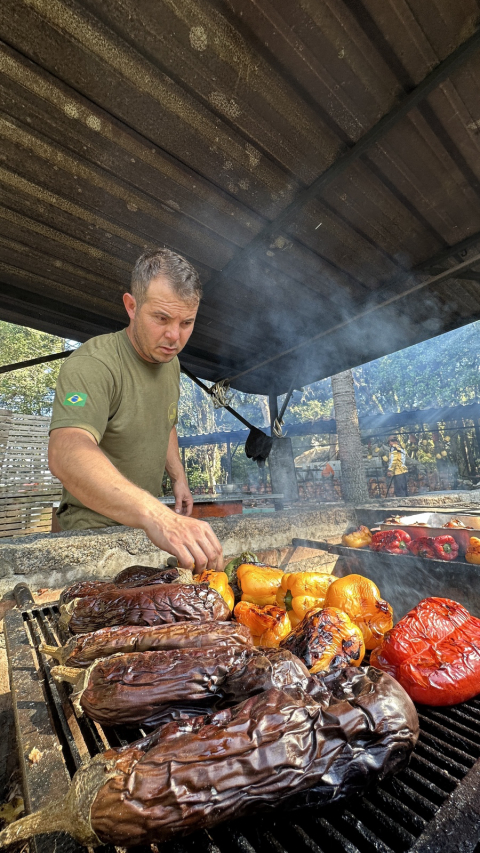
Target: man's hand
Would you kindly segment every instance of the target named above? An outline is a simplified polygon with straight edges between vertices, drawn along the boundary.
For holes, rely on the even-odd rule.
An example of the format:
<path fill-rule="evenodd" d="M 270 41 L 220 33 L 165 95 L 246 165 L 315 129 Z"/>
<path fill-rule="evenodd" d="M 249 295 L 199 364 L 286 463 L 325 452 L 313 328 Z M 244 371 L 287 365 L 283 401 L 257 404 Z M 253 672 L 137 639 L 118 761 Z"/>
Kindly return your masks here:
<path fill-rule="evenodd" d="M 391 471 L 387 471 L 387 475 L 388 477 L 392 477 L 393 476 Z"/>
<path fill-rule="evenodd" d="M 175 499 L 175 513 L 176 513 L 186 516 L 191 516 L 193 509 L 193 498 L 186 480 L 178 480 L 172 483 L 172 488 Z"/>
<path fill-rule="evenodd" d="M 197 574 L 207 569 L 218 571 L 222 571 L 224 566 L 222 547 L 211 527 L 207 523 L 197 519 L 191 519 L 172 511 L 159 503 L 159 511 L 143 527 L 148 538 L 158 547 L 176 556 L 181 567 L 190 569 Z"/>

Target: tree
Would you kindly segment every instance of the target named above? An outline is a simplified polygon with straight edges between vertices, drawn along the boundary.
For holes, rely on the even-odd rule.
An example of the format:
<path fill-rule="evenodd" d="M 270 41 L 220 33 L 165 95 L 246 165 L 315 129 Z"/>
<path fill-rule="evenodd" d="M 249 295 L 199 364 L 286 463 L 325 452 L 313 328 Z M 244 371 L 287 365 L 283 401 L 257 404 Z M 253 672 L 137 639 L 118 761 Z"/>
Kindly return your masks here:
<path fill-rule="evenodd" d="M 338 443 L 342 474 L 342 486 L 343 496 L 346 502 L 359 504 L 369 499 L 364 466 L 362 445 L 361 441 L 352 372 L 351 370 L 346 370 L 332 377 L 332 387 L 338 438 Z"/>
<path fill-rule="evenodd" d="M 56 361 L 8 372 L 0 375 L 0 407 L 19 413 L 39 415 L 50 415 L 56 383 L 62 360 Z M 65 340 L 56 336 L 32 329 L 0 321 L 0 354 L 1 364 L 6 365 L 65 350 Z"/>

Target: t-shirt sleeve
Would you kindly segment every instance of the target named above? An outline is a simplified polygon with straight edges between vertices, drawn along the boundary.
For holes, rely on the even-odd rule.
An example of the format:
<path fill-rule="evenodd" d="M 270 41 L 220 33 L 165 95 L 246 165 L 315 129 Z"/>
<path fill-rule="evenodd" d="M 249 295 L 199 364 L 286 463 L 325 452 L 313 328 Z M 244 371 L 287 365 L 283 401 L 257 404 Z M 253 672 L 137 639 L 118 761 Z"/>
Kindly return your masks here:
<path fill-rule="evenodd" d="M 62 366 L 57 382 L 49 432 L 57 428 L 74 427 L 86 430 L 93 435 L 98 443 L 101 441 L 109 419 L 111 403 L 115 394 L 115 382 L 112 373 L 102 362 L 91 356 L 86 355 L 68 359 Z"/>

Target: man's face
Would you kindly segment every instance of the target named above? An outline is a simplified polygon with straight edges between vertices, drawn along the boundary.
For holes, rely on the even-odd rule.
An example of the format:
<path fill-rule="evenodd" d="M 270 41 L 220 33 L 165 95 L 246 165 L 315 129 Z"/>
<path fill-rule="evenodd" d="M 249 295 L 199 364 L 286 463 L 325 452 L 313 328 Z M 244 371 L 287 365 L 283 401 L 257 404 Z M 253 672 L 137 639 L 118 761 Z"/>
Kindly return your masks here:
<path fill-rule="evenodd" d="M 151 280 L 148 288 L 145 302 L 138 308 L 134 298 L 129 294 L 124 294 L 124 303 L 130 318 L 130 324 L 127 330 L 131 341 L 138 353 L 147 361 L 154 363 L 168 363 L 184 348 L 192 333 L 199 304 L 198 299 L 186 303 L 176 293 L 163 275 Z"/>

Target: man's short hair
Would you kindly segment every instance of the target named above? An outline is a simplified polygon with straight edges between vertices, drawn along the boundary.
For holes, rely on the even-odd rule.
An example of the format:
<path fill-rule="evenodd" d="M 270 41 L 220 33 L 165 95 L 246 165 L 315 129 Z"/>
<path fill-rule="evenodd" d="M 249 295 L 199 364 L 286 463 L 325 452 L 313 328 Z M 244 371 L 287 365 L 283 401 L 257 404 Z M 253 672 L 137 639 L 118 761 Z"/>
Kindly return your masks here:
<path fill-rule="evenodd" d="M 137 306 L 141 306 L 145 301 L 149 284 L 155 278 L 159 276 L 165 276 L 176 295 L 185 302 L 197 301 L 201 299 L 202 293 L 202 286 L 197 272 L 191 264 L 182 256 L 168 249 L 159 249 L 143 253 L 136 262 L 132 272 L 131 285 L 131 292 L 136 301 Z"/>

